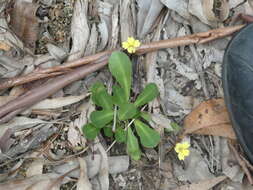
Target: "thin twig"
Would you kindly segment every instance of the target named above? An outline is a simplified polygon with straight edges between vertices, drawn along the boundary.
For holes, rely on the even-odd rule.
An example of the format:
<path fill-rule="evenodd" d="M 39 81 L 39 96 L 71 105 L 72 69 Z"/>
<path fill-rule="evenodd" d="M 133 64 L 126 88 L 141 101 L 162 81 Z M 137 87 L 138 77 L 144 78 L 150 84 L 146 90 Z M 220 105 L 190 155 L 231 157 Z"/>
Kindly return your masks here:
<path fill-rule="evenodd" d="M 239 164 L 242 168 L 245 173 L 250 184 L 253 185 L 253 182 L 252 175 L 251 175 L 247 166 L 243 159 L 242 160 L 239 154 L 232 143 L 231 140 L 230 140 L 228 144 L 235 156 L 237 161 L 238 161 Z"/>
<path fill-rule="evenodd" d="M 113 122 L 112 131 L 115 132 L 116 128 L 116 121 L 117 111 L 117 107 L 115 104 L 114 111 L 114 118 Z"/>

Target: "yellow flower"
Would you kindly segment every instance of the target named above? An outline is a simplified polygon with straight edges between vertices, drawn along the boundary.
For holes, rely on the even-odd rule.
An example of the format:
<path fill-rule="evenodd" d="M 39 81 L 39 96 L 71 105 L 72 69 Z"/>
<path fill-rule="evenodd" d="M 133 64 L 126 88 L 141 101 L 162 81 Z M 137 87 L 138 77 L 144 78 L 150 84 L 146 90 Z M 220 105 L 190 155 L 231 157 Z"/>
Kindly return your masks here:
<path fill-rule="evenodd" d="M 190 144 L 188 142 L 185 142 L 181 143 L 177 143 L 175 147 L 175 151 L 177 152 L 179 160 L 184 160 L 185 158 L 185 157 L 189 156 L 190 151 L 189 150 Z"/>
<path fill-rule="evenodd" d="M 128 37 L 127 41 L 126 41 L 122 43 L 122 47 L 128 51 L 130 53 L 135 53 L 136 49 L 136 48 L 140 46 L 140 41 L 138 40 L 136 40 L 132 37 Z"/>

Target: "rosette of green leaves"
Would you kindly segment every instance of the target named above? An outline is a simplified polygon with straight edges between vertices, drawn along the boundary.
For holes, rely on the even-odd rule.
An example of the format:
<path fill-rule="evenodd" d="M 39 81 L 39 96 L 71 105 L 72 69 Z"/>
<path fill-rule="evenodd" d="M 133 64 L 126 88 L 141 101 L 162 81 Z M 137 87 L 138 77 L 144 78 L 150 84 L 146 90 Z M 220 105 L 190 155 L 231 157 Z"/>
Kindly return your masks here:
<path fill-rule="evenodd" d="M 156 147 L 160 141 L 159 133 L 157 132 L 144 122 L 142 120 L 148 121 L 150 117 L 148 113 L 140 111 L 141 107 L 154 99 L 159 93 L 156 85 L 152 83 L 147 84 L 146 86 L 133 103 L 130 100 L 132 77 L 132 64 L 129 58 L 125 53 L 117 51 L 118 52 L 113 52 L 109 59 L 109 69 L 117 84 L 112 87 L 112 95 L 109 95 L 105 87 L 102 83 L 95 83 L 91 89 L 91 98 L 93 102 L 99 109 L 99 111 L 93 111 L 90 116 L 90 122 L 83 127 L 83 132 L 87 139 L 94 139 L 99 133 L 102 128 L 104 133 L 107 137 L 114 137 L 116 141 L 126 143 L 128 153 L 133 159 L 138 160 L 141 156 L 141 152 L 139 142 L 145 147 L 150 148 Z M 133 126 L 126 128 L 132 118 L 134 119 Z M 113 121 L 116 125 L 116 130 L 112 131 Z"/>

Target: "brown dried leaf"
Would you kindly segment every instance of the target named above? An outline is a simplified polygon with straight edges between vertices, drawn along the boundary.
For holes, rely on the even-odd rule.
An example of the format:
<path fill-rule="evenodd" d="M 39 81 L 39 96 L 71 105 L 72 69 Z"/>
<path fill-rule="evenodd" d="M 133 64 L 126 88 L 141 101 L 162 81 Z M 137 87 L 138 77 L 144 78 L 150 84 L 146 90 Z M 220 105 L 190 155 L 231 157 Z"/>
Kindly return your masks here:
<path fill-rule="evenodd" d="M 10 17 L 10 21 L 9 25 L 10 27 L 17 36 L 24 42 L 25 46 L 29 48 L 33 51 L 34 51 L 35 47 L 35 43 L 38 37 L 39 25 L 38 19 L 36 17 L 36 12 L 38 8 L 38 4 L 28 2 L 24 0 L 15 0 L 17 1 L 12 1 L 10 2 L 14 4 L 9 6 L 13 7 L 9 11 Z"/>
<path fill-rule="evenodd" d="M 0 50 L 9 51 L 11 47 L 6 43 L 2 41 L 0 41 Z"/>
<path fill-rule="evenodd" d="M 212 99 L 207 101 L 203 102 L 198 106 L 185 118 L 184 123 L 185 130 L 184 134 L 195 134 L 210 135 L 221 136 L 233 139 L 237 139 L 236 138 L 235 134 L 230 124 L 230 120 L 227 111 L 225 104 L 223 99 Z"/>

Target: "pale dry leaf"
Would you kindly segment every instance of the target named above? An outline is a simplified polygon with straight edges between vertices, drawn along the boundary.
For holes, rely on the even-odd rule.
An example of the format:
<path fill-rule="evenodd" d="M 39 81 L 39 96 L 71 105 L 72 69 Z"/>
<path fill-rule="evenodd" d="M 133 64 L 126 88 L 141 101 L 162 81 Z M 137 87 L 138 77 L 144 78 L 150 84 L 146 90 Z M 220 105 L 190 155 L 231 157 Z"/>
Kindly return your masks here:
<path fill-rule="evenodd" d="M 62 48 L 59 47 L 53 44 L 49 43 L 47 44 L 46 45 L 47 49 L 50 55 L 56 60 L 60 62 L 64 61 L 67 57 L 68 55 L 66 51 Z"/>
<path fill-rule="evenodd" d="M 35 160 L 30 163 L 26 171 L 26 177 L 29 177 L 42 174 L 43 172 L 43 168 L 44 164 L 43 160 L 39 159 L 37 160 Z"/>
<path fill-rule="evenodd" d="M 222 170 L 223 174 L 225 175 L 232 180 L 232 181 L 241 183 L 243 182 L 244 172 L 240 166 L 239 165 L 235 157 L 233 152 L 231 150 L 228 145 L 229 141 L 228 143 L 229 140 L 225 138 L 220 138 L 220 143 L 219 141 L 220 149 L 219 154 L 220 154 Z"/>
<path fill-rule="evenodd" d="M 21 130 L 32 127 L 32 126 L 40 124 L 48 123 L 49 122 L 39 119 L 35 118 L 31 118 L 19 116 L 12 119 L 12 120 L 7 123 L 1 124 L 0 131 L 0 137 L 1 135 L 1 129 L 10 128 L 16 131 Z"/>
<path fill-rule="evenodd" d="M 253 0 L 249 0 L 245 3 L 244 4 L 243 6 L 245 14 L 252 15 L 253 15 Z"/>
<path fill-rule="evenodd" d="M 168 8 L 176 12 L 181 16 L 187 20 L 189 20 L 191 16 L 189 13 L 188 9 L 188 5 L 187 1 L 183 0 L 161 0 L 162 3 Z"/>
<path fill-rule="evenodd" d="M 87 175 L 88 171 L 87 173 L 87 168 L 85 159 L 78 157 L 78 159 L 80 167 L 80 174 L 79 178 L 77 182 L 77 186 L 76 189 L 79 190 L 92 190 L 92 186 Z"/>
<path fill-rule="evenodd" d="M 233 8 L 231 9 L 235 8 L 244 2 L 246 1 L 244 0 L 230 0 L 228 1 L 230 9 Z M 253 0 L 248 0 L 248 2 L 252 1 Z"/>
<path fill-rule="evenodd" d="M 90 155 L 85 157 L 85 158 L 87 165 L 88 174 L 87 174 L 89 178 L 94 178 L 94 176 L 98 174 L 100 166 L 101 160 L 101 156 L 98 154 L 93 154 L 95 155 Z M 55 166 L 53 169 L 53 171 L 61 175 L 62 175 L 71 170 L 77 167 L 78 167 L 79 163 L 78 164 L 77 160 L 72 160 L 58 166 Z M 68 174 L 69 178 L 70 177 L 78 178 L 79 176 L 79 171 L 77 170 L 74 171 Z"/>
<path fill-rule="evenodd" d="M 189 0 L 189 4 L 188 9 L 191 14 L 195 16 L 202 22 L 208 25 L 212 25 L 214 24 L 210 21 L 214 21 L 212 20 L 208 20 L 208 19 L 205 13 L 204 7 L 208 6 L 207 5 L 203 4 L 205 0 Z M 208 2 L 206 3 L 209 3 L 209 0 L 207 0 Z"/>
<path fill-rule="evenodd" d="M 70 124 L 68 128 L 67 138 L 70 143 L 73 147 L 78 146 L 80 143 L 81 145 L 81 138 L 82 138 L 79 128 L 75 126 L 73 122 L 71 123 Z"/>
<path fill-rule="evenodd" d="M 167 97 L 163 99 L 164 104 L 166 108 L 166 111 L 169 116 L 179 116 L 184 114 L 188 114 L 191 110 L 194 104 L 195 100 L 193 97 L 188 96 L 184 96 L 179 93 L 172 85 L 168 84 L 166 84 L 165 87 L 165 97 Z"/>
<path fill-rule="evenodd" d="M 86 48 L 85 53 L 84 55 L 86 56 L 91 55 L 96 53 L 97 45 L 98 38 L 98 34 L 95 22 L 94 24 L 92 24 L 90 37 L 89 40 L 88 44 Z"/>
<path fill-rule="evenodd" d="M 104 148 L 99 141 L 98 143 L 96 143 L 94 148 L 98 150 L 100 152 L 101 158 L 101 162 L 99 170 L 98 177 L 100 184 L 100 190 L 109 190 L 109 163 L 107 154 Z"/>
<path fill-rule="evenodd" d="M 12 146 L 8 149 L 6 151 L 4 154 L 0 153 L 0 161 L 2 162 L 11 157 L 12 158 L 14 158 L 16 156 L 26 152 L 27 151 L 38 147 L 52 135 L 55 134 L 58 129 L 51 124 L 38 124 L 40 125 L 36 126 L 37 130 L 33 130 L 33 131 L 32 135 L 28 135 L 24 137 L 26 138 L 20 138 L 20 142 Z"/>
<path fill-rule="evenodd" d="M 152 0 L 151 2 L 147 3 L 146 0 L 140 0 L 138 1 L 139 7 L 139 11 L 137 17 L 137 31 L 138 31 L 137 35 L 141 38 L 143 37 L 149 32 L 155 21 L 159 15 L 164 5 L 159 1 L 161 0 Z"/>
<path fill-rule="evenodd" d="M 225 104 L 223 99 L 212 99 L 207 101 L 203 102 L 198 106 L 185 118 L 184 123 L 184 130 L 185 128 L 184 134 L 192 134 L 212 135 L 221 136 L 233 139 L 237 139 L 230 123 L 230 121 Z"/>
<path fill-rule="evenodd" d="M 145 63 L 145 67 L 147 74 L 147 83 L 151 83 L 151 82 L 156 84 L 160 93 L 160 97 L 163 98 L 164 98 L 165 94 L 164 86 L 164 82 L 161 75 L 159 73 L 157 69 L 158 66 L 156 61 L 158 53 L 156 52 L 151 52 L 147 54 L 146 55 Z M 152 41 L 157 41 L 160 39 L 162 28 L 164 27 L 164 23 L 162 18 L 160 22 L 159 22 L 153 37 Z M 150 105 L 155 102 L 153 102 L 148 106 L 152 106 Z M 158 6 L 162 6 L 161 4 Z M 152 11 L 151 9 L 150 11 Z"/>
<path fill-rule="evenodd" d="M 129 156 L 113 156 L 108 158 L 109 160 L 109 173 L 111 174 L 115 174 L 123 172 L 128 170 L 129 164 Z M 95 155 L 91 155 L 84 157 L 84 158 L 87 164 L 87 170 L 88 174 L 87 174 L 89 178 L 94 178 L 98 173 L 100 169 L 101 161 L 101 155 L 97 154 L 93 154 Z M 73 160 L 64 164 L 54 167 L 53 171 L 62 175 L 68 171 L 77 167 L 78 167 L 78 163 L 77 160 Z M 67 176 L 71 177 L 78 178 L 79 174 L 79 171 L 77 170 L 72 172 Z"/>
<path fill-rule="evenodd" d="M 193 80 L 193 81 L 198 79 L 198 74 L 193 69 L 189 67 L 185 64 L 177 60 L 173 61 L 175 62 L 177 72 L 181 75 L 189 79 L 189 80 Z"/>
<path fill-rule="evenodd" d="M 109 173 L 112 174 L 117 174 L 128 170 L 129 164 L 129 156 L 113 156 L 108 158 L 109 160 Z"/>
<path fill-rule="evenodd" d="M 98 1 L 98 13 L 100 17 L 100 23 L 98 24 L 98 28 L 100 33 L 101 41 L 98 48 L 98 51 L 102 51 L 106 46 L 108 44 L 109 38 L 111 34 L 111 18 L 113 7 L 110 3 L 106 2 Z"/>
<path fill-rule="evenodd" d="M 43 174 L 30 177 L 24 178 L 26 179 L 17 179 L 11 180 L 7 182 L 3 183 L 0 183 L 0 189 L 5 189 L 25 190 L 29 189 L 30 190 L 39 190 L 38 187 L 42 187 L 41 186 L 41 184 L 35 188 L 35 185 L 41 182 L 50 182 L 50 181 L 59 177 L 59 175 L 52 173 L 48 174 Z M 47 188 L 44 186 L 42 186 L 45 189 Z"/>
<path fill-rule="evenodd" d="M 113 8 L 111 22 L 112 22 L 111 37 L 109 40 L 109 48 L 112 49 L 116 48 L 117 46 L 119 35 L 119 26 L 118 28 L 119 24 L 118 22 L 119 18 L 119 5 L 117 4 L 115 5 L 114 6 L 114 10 Z"/>
<path fill-rule="evenodd" d="M 0 78 L 2 78 L 4 80 L 3 78 L 9 78 L 14 77 L 21 73 L 24 68 L 25 65 L 21 64 L 20 64 L 13 59 L 13 58 L 5 56 L 1 55 L 3 56 L 0 56 Z"/>
<path fill-rule="evenodd" d="M 158 113 L 154 114 L 151 114 L 152 123 L 151 121 L 150 123 L 152 126 L 154 122 L 155 124 L 156 125 L 157 125 L 169 130 L 169 131 L 173 131 L 173 129 L 171 125 L 171 120 L 169 119 L 164 115 Z"/>
<path fill-rule="evenodd" d="M 228 177 L 224 176 L 218 176 L 220 177 L 216 177 L 211 179 L 205 180 L 195 183 L 187 185 L 184 185 L 180 187 L 173 189 L 176 190 L 208 190 L 212 188 L 223 181 Z"/>
<path fill-rule="evenodd" d="M 61 184 L 56 183 L 58 182 L 57 179 L 47 179 L 49 180 L 44 180 L 39 182 L 35 184 L 33 184 L 26 189 L 27 190 L 43 190 L 47 189 L 54 190 L 60 190 L 60 186 Z"/>
<path fill-rule="evenodd" d="M 55 109 L 59 108 L 76 103 L 82 100 L 87 96 L 85 95 L 82 95 L 78 96 L 71 96 L 55 98 L 51 99 L 47 99 L 42 101 L 38 103 L 33 106 L 32 105 L 32 109 Z"/>
<path fill-rule="evenodd" d="M 106 21 L 105 20 L 101 20 L 99 24 L 98 25 L 98 29 L 101 36 L 99 37 L 101 37 L 101 41 L 98 48 L 98 51 L 102 51 L 106 46 L 108 42 L 109 37 L 109 33 L 108 28 L 106 24 Z"/>
<path fill-rule="evenodd" d="M 149 10 L 150 6 L 152 2 L 152 0 L 137 0 L 138 10 L 139 8 L 137 15 L 137 35 L 139 36 L 141 32 L 144 22 Z"/>
<path fill-rule="evenodd" d="M 200 152 L 190 147 L 189 150 L 190 150 L 190 154 L 184 161 L 184 167 L 183 167 L 177 163 L 173 163 L 173 173 L 176 178 L 178 178 L 179 181 L 188 181 L 192 183 L 198 182 L 202 180 L 210 179 L 214 177 L 215 176 L 211 173 L 207 163 L 202 157 Z M 193 176 L 193 171 L 195 171 L 194 174 Z M 196 169 L 197 167 L 197 171 Z"/>
<path fill-rule="evenodd" d="M 76 0 L 75 3 L 74 8 L 74 12 L 72 18 L 71 25 L 71 29 L 72 47 L 70 52 L 70 56 L 68 57 L 68 61 L 71 61 L 79 58 L 83 56 L 85 51 L 86 45 L 88 41 L 90 33 L 89 28 L 87 21 L 87 15 L 88 1 L 86 0 Z"/>
<path fill-rule="evenodd" d="M 121 37 L 120 35 L 121 39 L 122 42 L 127 40 L 128 38 L 129 37 L 134 36 L 133 16 L 131 12 L 130 6 L 132 1 L 130 0 L 120 0 L 120 19 Z"/>
<path fill-rule="evenodd" d="M 228 18 L 229 14 L 229 4 L 227 0 L 222 0 L 218 3 L 214 0 L 202 0 L 203 9 L 203 13 L 204 13 L 208 21 L 214 22 L 215 21 L 223 21 Z"/>

